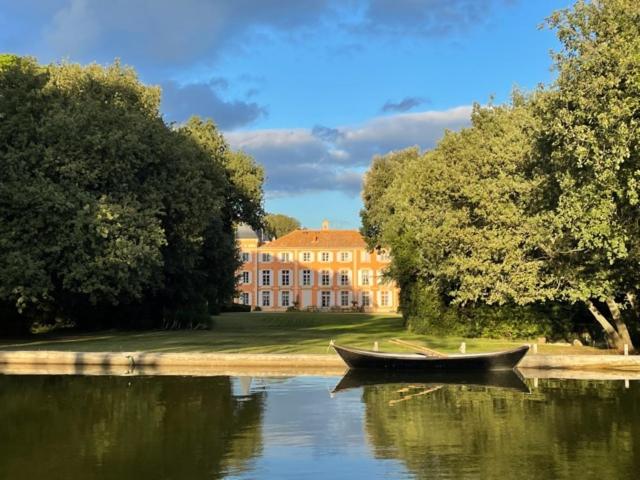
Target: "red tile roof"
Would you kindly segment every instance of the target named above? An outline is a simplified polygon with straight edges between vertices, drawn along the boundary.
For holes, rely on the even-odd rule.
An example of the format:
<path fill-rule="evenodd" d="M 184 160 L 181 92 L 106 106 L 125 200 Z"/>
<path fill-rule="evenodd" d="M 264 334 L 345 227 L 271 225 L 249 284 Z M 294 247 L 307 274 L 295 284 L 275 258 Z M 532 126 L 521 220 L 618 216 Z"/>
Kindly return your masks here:
<path fill-rule="evenodd" d="M 296 230 L 275 240 L 261 246 L 266 249 L 271 248 L 366 248 L 366 244 L 361 234 L 356 230 Z"/>

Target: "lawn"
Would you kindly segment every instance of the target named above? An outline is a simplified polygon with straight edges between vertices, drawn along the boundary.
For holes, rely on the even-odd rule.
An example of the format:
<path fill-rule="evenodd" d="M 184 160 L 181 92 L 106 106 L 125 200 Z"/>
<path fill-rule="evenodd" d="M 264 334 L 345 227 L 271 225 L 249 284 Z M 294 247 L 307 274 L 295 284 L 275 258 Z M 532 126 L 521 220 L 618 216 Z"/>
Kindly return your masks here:
<path fill-rule="evenodd" d="M 229 313 L 215 317 L 215 325 L 211 330 L 163 331 L 159 330 L 140 332 L 105 331 L 81 334 L 75 334 L 62 331 L 34 336 L 28 339 L 14 340 L 0 340 L 0 350 L 40 350 L 89 351 L 208 352 L 245 353 L 327 353 L 329 341 L 359 347 L 372 348 L 374 340 L 379 342 L 380 351 L 402 351 L 400 347 L 390 344 L 387 340 L 397 337 L 446 352 L 455 352 L 463 341 L 467 342 L 467 353 L 505 349 L 528 342 L 524 340 L 466 339 L 459 337 L 448 337 L 412 334 L 403 329 L 401 316 L 385 314 L 302 313 L 289 312 L 285 313 Z M 540 345 L 540 353 L 604 353 L 588 347 L 560 347 L 548 345 Z"/>

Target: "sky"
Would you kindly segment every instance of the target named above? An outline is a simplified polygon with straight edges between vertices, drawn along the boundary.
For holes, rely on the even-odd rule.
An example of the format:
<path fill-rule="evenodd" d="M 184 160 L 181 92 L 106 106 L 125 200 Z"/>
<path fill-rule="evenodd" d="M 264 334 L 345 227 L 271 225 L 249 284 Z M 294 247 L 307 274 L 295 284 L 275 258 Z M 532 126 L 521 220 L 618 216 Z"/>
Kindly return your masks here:
<path fill-rule="evenodd" d="M 328 218 L 333 228 L 359 228 L 362 178 L 374 156 L 416 145 L 423 149 L 433 148 L 446 129 L 458 130 L 468 125 L 472 105 L 507 102 L 514 87 L 527 90 L 554 80 L 549 51 L 560 48 L 553 31 L 539 28 L 552 11 L 570 6 L 572 1 L 544 0 L 11 0 L 0 0 L 0 52 L 34 56 L 42 63 L 65 61 L 107 64 L 117 59 L 135 68 L 144 83 L 162 86 L 163 96 L 161 110 L 166 121 L 180 123 L 195 114 L 214 119 L 232 148 L 250 153 L 266 169 L 265 210 L 294 216 L 309 228 L 319 228 L 321 221 Z"/>

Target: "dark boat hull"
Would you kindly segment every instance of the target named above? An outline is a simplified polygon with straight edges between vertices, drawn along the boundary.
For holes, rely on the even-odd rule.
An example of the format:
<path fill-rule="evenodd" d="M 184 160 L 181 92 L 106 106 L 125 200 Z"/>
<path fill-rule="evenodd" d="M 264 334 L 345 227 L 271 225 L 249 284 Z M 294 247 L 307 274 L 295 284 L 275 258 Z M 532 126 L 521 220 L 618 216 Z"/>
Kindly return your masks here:
<path fill-rule="evenodd" d="M 512 370 L 528 352 L 529 347 L 525 346 L 502 352 L 482 354 L 456 355 L 451 355 L 444 357 L 434 357 L 417 354 L 394 354 L 343 347 L 334 344 L 333 347 L 339 355 L 351 369 L 409 370 L 434 372 L 451 371 L 496 370 Z"/>

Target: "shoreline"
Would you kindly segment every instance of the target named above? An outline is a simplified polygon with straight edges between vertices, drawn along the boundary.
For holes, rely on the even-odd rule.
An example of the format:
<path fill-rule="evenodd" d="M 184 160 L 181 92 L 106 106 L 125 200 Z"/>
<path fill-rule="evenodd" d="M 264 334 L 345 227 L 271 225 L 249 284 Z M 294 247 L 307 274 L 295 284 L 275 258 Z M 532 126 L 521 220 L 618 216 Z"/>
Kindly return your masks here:
<path fill-rule="evenodd" d="M 321 354 L 254 354 L 232 353 L 161 353 L 139 352 L 74 352 L 52 351 L 0 351 L 0 374 L 64 374 L 107 375 L 187 375 L 202 376 L 221 375 L 278 376 L 301 375 L 343 375 L 348 368 L 337 355 Z M 527 378 L 640 379 L 640 355 L 560 355 L 528 354 L 517 367 Z"/>

